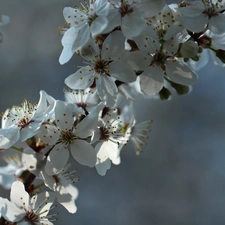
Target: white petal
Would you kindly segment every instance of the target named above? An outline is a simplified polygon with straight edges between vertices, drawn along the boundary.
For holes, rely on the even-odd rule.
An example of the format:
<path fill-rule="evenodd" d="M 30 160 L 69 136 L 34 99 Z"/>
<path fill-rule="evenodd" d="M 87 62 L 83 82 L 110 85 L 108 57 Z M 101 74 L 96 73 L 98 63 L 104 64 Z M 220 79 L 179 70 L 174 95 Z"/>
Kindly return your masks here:
<path fill-rule="evenodd" d="M 80 137 L 81 138 L 87 138 L 88 136 L 92 136 L 93 132 L 97 127 L 98 118 L 99 114 L 100 111 L 105 107 L 103 103 L 100 103 L 83 119 L 76 127 L 76 131 L 75 132 L 76 136 Z"/>
<path fill-rule="evenodd" d="M 97 152 L 97 162 L 95 166 L 97 171 L 99 175 L 104 176 L 106 173 L 109 168 L 110 170 L 111 164 L 111 162 L 109 158 L 108 157 L 108 153 L 105 149 L 101 147 L 103 143 L 98 143 L 100 144 L 97 144 L 95 149 Z"/>
<path fill-rule="evenodd" d="M 114 9 L 110 10 L 107 16 L 108 20 L 108 25 L 102 33 L 108 33 L 112 31 L 112 30 L 118 26 L 120 26 L 121 22 L 121 16 L 117 9 Z"/>
<path fill-rule="evenodd" d="M 108 171 L 111 167 L 111 163 L 110 159 L 106 159 L 104 162 L 98 163 L 95 165 L 97 171 L 99 175 L 104 176 L 106 175 L 107 169 Z"/>
<path fill-rule="evenodd" d="M 13 145 L 19 140 L 20 136 L 20 129 L 16 127 L 10 127 L 12 128 L 0 129 L 0 149 L 7 149 L 11 147 Z"/>
<path fill-rule="evenodd" d="M 25 211 L 22 209 L 18 207 L 18 206 L 11 202 L 7 199 L 0 198 L 0 203 L 1 213 L 4 218 L 8 221 L 15 222 L 20 221 L 25 215 Z"/>
<path fill-rule="evenodd" d="M 97 91 L 100 98 L 105 105 L 109 107 L 113 107 L 115 105 L 117 97 L 117 93 L 118 91 L 117 87 L 114 82 L 112 78 L 106 75 L 100 75 L 98 79 L 96 80 L 97 86 Z"/>
<path fill-rule="evenodd" d="M 202 14 L 197 17 L 181 17 L 181 21 L 183 25 L 185 28 L 185 29 L 195 32 L 200 32 L 204 30 L 208 21 L 208 16 L 206 14 Z"/>
<path fill-rule="evenodd" d="M 225 14 L 219 13 L 216 15 L 211 17 L 211 19 L 209 21 L 209 30 L 210 30 L 215 33 L 217 34 L 221 34 L 225 32 Z"/>
<path fill-rule="evenodd" d="M 72 48 L 72 45 L 66 45 L 68 46 L 64 46 L 60 56 L 59 59 L 59 63 L 62 65 L 66 63 L 71 59 L 75 52 Z"/>
<path fill-rule="evenodd" d="M 115 165 L 119 165 L 121 162 L 121 158 L 119 157 L 116 159 L 112 160 L 112 163 Z"/>
<path fill-rule="evenodd" d="M 141 74 L 140 79 L 140 83 L 141 91 L 145 94 L 150 96 L 158 93 L 163 88 L 164 82 L 164 73 L 162 69 L 160 67 L 156 66 L 152 67 L 152 66 L 145 70 L 143 74 Z"/>
<path fill-rule="evenodd" d="M 76 12 L 74 8 L 70 7 L 65 7 L 63 11 L 63 15 L 67 23 L 70 23 L 71 26 L 76 28 L 78 30 L 84 25 L 86 18 L 87 20 L 87 15 L 85 13 L 78 9 L 76 9 Z M 81 20 L 81 16 L 84 20 L 82 23 Z"/>
<path fill-rule="evenodd" d="M 71 75 L 65 79 L 65 83 L 69 88 L 74 89 L 85 89 L 91 86 L 93 82 L 95 73 L 92 67 L 86 66 L 87 67 L 83 67 L 80 69 L 75 73 Z"/>
<path fill-rule="evenodd" d="M 26 154 L 25 152 L 23 152 L 22 157 L 22 162 L 25 164 L 29 171 L 36 170 L 37 164 L 37 160 L 35 151 L 31 149 L 29 147 L 24 150 L 26 150 Z"/>
<path fill-rule="evenodd" d="M 91 37 L 90 36 L 90 29 L 88 24 L 86 24 L 79 30 L 78 35 L 76 39 L 73 44 L 73 50 L 75 51 L 82 47 L 88 42 Z"/>
<path fill-rule="evenodd" d="M 49 154 L 47 158 L 47 160 L 45 168 L 46 173 L 50 175 L 53 175 L 61 170 L 65 166 L 68 161 L 69 157 L 69 152 L 67 148 L 64 144 L 57 144 L 52 150 Z"/>
<path fill-rule="evenodd" d="M 146 25 L 144 20 L 137 14 L 137 15 L 134 13 L 129 13 L 131 14 L 126 14 L 122 19 L 121 25 L 121 29 L 123 33 L 126 38 L 131 39 L 134 37 L 138 36 L 144 29 Z"/>
<path fill-rule="evenodd" d="M 70 29 L 65 32 L 61 42 L 62 42 L 63 47 L 64 47 L 59 59 L 60 64 L 64 64 L 64 63 L 68 62 L 75 52 L 76 50 L 73 46 L 77 38 L 78 40 L 78 30 L 73 27 L 70 28 Z"/>
<path fill-rule="evenodd" d="M 140 4 L 137 9 L 137 12 L 145 18 L 146 17 L 148 18 L 153 16 L 155 15 L 162 10 L 165 5 L 165 0 L 146 0 L 148 1 L 143 1 L 142 0 L 143 4 Z M 147 9 L 149 10 L 146 10 Z"/>
<path fill-rule="evenodd" d="M 191 85 L 195 83 L 197 79 L 197 77 L 195 73 L 189 68 L 181 62 L 179 61 L 171 61 L 167 60 L 166 65 L 166 73 L 169 79 L 174 82 L 179 84 L 186 85 Z"/>
<path fill-rule="evenodd" d="M 122 56 L 120 55 L 123 54 L 125 47 L 125 38 L 122 33 L 121 31 L 115 31 L 109 35 L 108 36 L 105 40 L 102 47 L 102 58 L 107 61 L 107 60 L 111 60 L 116 59 Z"/>
<path fill-rule="evenodd" d="M 68 190 L 71 192 L 64 193 L 58 194 L 60 193 L 56 193 L 58 202 L 65 208 L 67 209 L 69 213 L 76 213 L 77 209 L 76 205 L 75 204 L 75 200 L 77 199 L 78 195 L 78 189 L 72 185 L 68 185 L 66 188 L 67 192 Z M 65 187 L 61 188 L 64 189 L 64 188 Z M 70 193 L 72 194 L 69 194 Z"/>
<path fill-rule="evenodd" d="M 29 194 L 25 191 L 24 184 L 20 181 L 15 181 L 12 185 L 11 189 L 10 196 L 11 201 L 17 205 L 19 207 L 23 206 L 21 207 L 25 208 L 24 207 L 28 210 L 29 210 Z"/>
<path fill-rule="evenodd" d="M 130 65 L 123 60 L 116 60 L 109 64 L 109 67 L 108 67 L 110 75 L 119 80 L 120 81 L 128 83 L 133 82 L 136 80 L 136 75 Z"/>
<path fill-rule="evenodd" d="M 70 147 L 71 153 L 74 159 L 78 161 L 81 165 L 89 166 L 90 167 L 94 167 L 96 163 L 96 153 L 93 147 L 87 142 L 83 140 L 75 140 L 73 144 L 70 145 Z"/>
<path fill-rule="evenodd" d="M 30 129 L 31 127 L 29 126 L 28 126 L 24 127 L 24 128 L 20 130 L 20 138 L 21 142 L 23 142 L 27 140 L 29 138 L 30 138 L 36 134 L 38 132 L 34 132 Z M 40 124 L 33 122 L 31 122 L 35 124 L 33 125 L 38 125 L 35 127 L 39 128 Z"/>
<path fill-rule="evenodd" d="M 107 27 L 108 23 L 107 17 L 101 16 L 98 17 L 94 20 L 92 22 L 90 28 L 90 32 L 93 34 L 91 35 L 96 35 L 102 33 L 103 30 Z"/>
<path fill-rule="evenodd" d="M 129 52 L 126 54 L 127 58 L 126 56 L 127 61 L 131 66 L 134 70 L 139 71 L 145 70 L 148 66 L 150 61 L 151 62 L 152 61 L 152 57 L 150 54 L 148 57 L 144 57 L 147 56 L 148 52 L 144 51 L 131 51 L 133 52 Z"/>
<path fill-rule="evenodd" d="M 47 93 L 44 91 L 40 91 L 40 97 L 38 102 L 37 109 L 34 114 L 35 117 L 42 116 L 43 116 L 44 113 L 47 108 Z"/>
<path fill-rule="evenodd" d="M 79 192 L 77 188 L 71 184 L 70 184 L 65 187 L 65 188 L 68 194 L 69 193 L 74 197 L 72 198 L 76 200 L 78 198 Z"/>
<path fill-rule="evenodd" d="M 107 159 L 109 158 L 108 152 L 106 148 L 105 149 L 103 145 L 103 147 L 101 146 L 105 143 L 103 142 L 98 143 L 95 148 L 95 149 L 97 153 L 97 159 L 98 159 L 97 163 L 99 163 L 103 162 Z"/>
<path fill-rule="evenodd" d="M 55 109 L 55 113 L 56 123 L 58 127 L 62 130 L 67 131 L 71 129 L 73 125 L 74 121 L 74 118 L 72 113 L 69 109 L 65 104 L 65 103 L 61 101 L 57 101 L 56 104 Z"/>
<path fill-rule="evenodd" d="M 192 2 L 191 6 L 177 8 L 179 12 L 185 16 L 192 17 L 196 17 L 202 14 L 205 9 L 204 3 L 200 1 L 197 1 L 193 3 Z"/>
<path fill-rule="evenodd" d="M 46 125 L 42 125 L 40 129 L 40 133 L 37 134 L 38 137 L 46 144 L 50 145 L 54 145 L 59 138 L 60 134 L 60 132 L 57 127 L 53 125 L 48 125 L 48 124 Z"/>
<path fill-rule="evenodd" d="M 48 175 L 45 171 L 40 171 L 40 177 L 44 182 L 47 187 L 54 191 L 55 191 L 54 187 L 56 182 L 52 175 Z"/>
<path fill-rule="evenodd" d="M 78 30 L 73 27 L 70 27 L 64 34 L 62 38 L 61 42 L 63 46 L 73 46 L 74 43 L 78 37 Z"/>
<path fill-rule="evenodd" d="M 102 149 L 103 147 L 105 152 L 106 151 L 108 152 L 108 156 L 110 160 L 114 161 L 114 160 L 116 161 L 119 156 L 120 152 L 119 147 L 118 149 L 118 144 L 110 141 L 106 141 L 108 142 L 104 142 L 101 147 Z"/>

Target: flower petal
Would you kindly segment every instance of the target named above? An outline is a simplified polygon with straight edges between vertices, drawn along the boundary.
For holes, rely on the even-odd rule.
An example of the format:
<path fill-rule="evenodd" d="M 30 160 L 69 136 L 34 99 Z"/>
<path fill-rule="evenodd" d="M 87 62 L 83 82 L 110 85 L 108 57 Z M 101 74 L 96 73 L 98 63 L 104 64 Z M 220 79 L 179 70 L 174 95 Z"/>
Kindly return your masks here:
<path fill-rule="evenodd" d="M 24 210 L 20 208 L 16 205 L 8 200 L 9 199 L 0 198 L 0 201 L 1 215 L 2 216 L 8 221 L 15 222 L 19 221 L 25 216 L 25 212 Z"/>
<path fill-rule="evenodd" d="M 140 77 L 140 83 L 141 91 L 145 94 L 150 96 L 158 93 L 163 88 L 164 82 L 164 73 L 162 69 L 160 67 L 156 66 L 152 67 L 147 68 L 144 72 Z"/>
<path fill-rule="evenodd" d="M 197 79 L 197 77 L 195 73 L 187 66 L 181 62 L 179 61 L 171 61 L 167 60 L 166 65 L 166 73 L 169 79 L 174 82 L 179 84 L 186 85 L 191 85 L 195 83 Z"/>
<path fill-rule="evenodd" d="M 108 35 L 103 44 L 102 49 L 102 50 L 101 54 L 103 59 L 107 61 L 108 59 L 109 61 L 112 60 L 117 59 L 121 57 L 121 54 L 123 54 L 125 47 L 125 38 L 122 33 L 121 31 L 114 31 L 114 32 L 109 35 Z"/>
<path fill-rule="evenodd" d="M 103 16 L 100 16 L 96 18 L 92 21 L 90 28 L 90 33 L 91 31 L 92 35 L 96 35 L 102 33 L 103 30 L 107 27 L 108 23 L 107 17 Z"/>
<path fill-rule="evenodd" d="M 133 12 L 134 13 L 127 14 L 122 18 L 121 27 L 121 29 L 124 35 L 127 39 L 132 39 L 132 38 L 137 36 L 141 34 L 141 32 L 145 29 L 146 25 L 145 21 L 139 16 L 141 15 L 136 14 Z"/>
<path fill-rule="evenodd" d="M 95 166 L 97 171 L 99 175 L 104 176 L 106 175 L 107 169 L 108 171 L 111 167 L 111 163 L 110 159 L 106 159 L 105 161 L 101 162 L 97 162 L 97 164 Z"/>
<path fill-rule="evenodd" d="M 70 145 L 70 150 L 73 157 L 76 160 L 82 165 L 88 166 L 90 167 L 94 167 L 96 163 L 96 153 L 93 147 L 87 142 L 83 140 L 75 140 L 73 144 Z"/>
<path fill-rule="evenodd" d="M 225 14 L 220 13 L 216 13 L 218 14 L 212 17 L 211 18 L 209 21 L 209 30 L 210 30 L 215 33 L 218 34 L 223 34 L 225 31 Z"/>
<path fill-rule="evenodd" d="M 20 136 L 20 130 L 16 127 L 10 127 L 12 128 L 0 129 L 0 149 L 7 149 L 11 147 L 13 145 L 19 140 Z"/>
<path fill-rule="evenodd" d="M 77 136 L 81 138 L 86 138 L 93 135 L 93 131 L 97 128 L 98 116 L 100 111 L 105 107 L 103 103 L 100 103 L 83 119 L 76 127 L 75 133 L 76 135 Z"/>
<path fill-rule="evenodd" d="M 183 25 L 185 28 L 185 29 L 189 30 L 193 32 L 200 32 L 204 30 L 208 21 L 208 16 L 206 14 L 202 14 L 196 17 L 186 17 L 188 16 L 181 17 L 181 21 Z"/>
<path fill-rule="evenodd" d="M 11 189 L 10 196 L 11 201 L 17 205 L 19 207 L 23 206 L 22 207 L 27 209 L 28 211 L 29 209 L 29 202 L 30 198 L 28 193 L 25 191 L 24 184 L 20 181 L 15 181 L 12 185 Z"/>
<path fill-rule="evenodd" d="M 74 121 L 74 118 L 72 113 L 69 109 L 65 104 L 65 103 L 61 101 L 57 101 L 56 104 L 55 109 L 55 113 L 56 123 L 58 127 L 62 130 L 67 131 L 71 129 L 73 125 Z"/>
<path fill-rule="evenodd" d="M 109 107 L 113 107 L 115 105 L 117 97 L 117 93 L 118 91 L 117 87 L 114 82 L 112 78 L 106 75 L 100 75 L 98 79 L 96 80 L 97 86 L 97 91 L 100 98 L 105 105 Z"/>
<path fill-rule="evenodd" d="M 119 80 L 120 81 L 127 83 L 134 82 L 136 79 L 136 75 L 130 65 L 123 60 L 116 60 L 109 64 L 109 71 L 110 75 Z"/>
<path fill-rule="evenodd" d="M 69 157 L 69 152 L 67 148 L 64 144 L 57 144 L 52 150 L 49 154 L 47 158 L 47 160 L 45 168 L 46 173 L 50 175 L 53 175 L 60 171 L 65 166 L 68 161 Z"/>
<path fill-rule="evenodd" d="M 74 89 L 85 89 L 91 86 L 93 82 L 95 73 L 93 69 L 91 67 L 87 66 L 85 67 L 83 67 L 80 69 L 75 73 L 71 75 L 65 79 L 65 83 L 69 88 Z"/>
<path fill-rule="evenodd" d="M 78 195 L 78 189 L 72 185 L 71 184 L 65 187 L 62 187 L 61 190 L 65 190 L 67 191 L 63 193 L 61 192 L 60 194 L 56 192 L 58 202 L 65 208 L 67 209 L 69 213 L 76 213 L 77 209 L 76 205 L 75 204 L 75 200 L 77 199 Z"/>

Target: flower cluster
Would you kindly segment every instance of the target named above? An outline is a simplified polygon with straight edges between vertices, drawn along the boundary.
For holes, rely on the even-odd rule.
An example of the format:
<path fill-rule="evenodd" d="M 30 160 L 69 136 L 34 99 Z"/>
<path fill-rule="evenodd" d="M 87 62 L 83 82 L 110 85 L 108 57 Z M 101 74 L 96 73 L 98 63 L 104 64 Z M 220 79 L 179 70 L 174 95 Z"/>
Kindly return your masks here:
<path fill-rule="evenodd" d="M 75 213 L 77 209 L 75 202 L 78 196 L 78 190 L 73 184 L 79 180 L 75 175 L 75 171 L 69 172 L 69 160 L 91 168 L 95 167 L 98 174 L 104 176 L 113 164 L 117 165 L 121 162 L 120 153 L 129 140 L 133 142 L 137 156 L 141 153 L 148 137 L 152 121 L 136 122 L 134 106 L 134 100 L 138 94 L 146 97 L 158 96 L 162 99 L 169 99 L 171 94 L 169 89 L 174 88 L 178 94 L 187 94 L 190 86 L 198 80 L 195 71 L 205 65 L 209 59 L 208 52 L 212 53 L 215 63 L 224 66 L 225 60 L 225 25 L 225 1 L 217 0 L 212 1 L 202 0 L 191 3 L 185 2 L 178 4 L 167 5 L 164 0 L 92 0 L 80 1 L 80 6 L 67 7 L 62 11 L 67 24 L 59 29 L 59 33 L 63 35 L 62 40 L 63 49 L 59 59 L 60 64 L 66 64 L 75 54 L 82 59 L 80 68 L 64 80 L 68 88 L 64 90 L 65 101 L 57 100 L 44 91 L 40 91 L 40 100 L 34 104 L 25 99 L 20 106 L 14 106 L 3 113 L 2 118 L 2 127 L 0 131 L 0 148 L 3 152 L 10 148 L 20 151 L 20 155 L 6 158 L 7 166 L 0 168 L 0 182 L 4 188 L 11 188 L 11 199 L 0 198 L 1 214 L 8 224 L 52 224 L 53 216 L 47 216 L 55 197 L 59 203 L 71 213 Z M 7 17 L 1 16 L 0 26 L 8 21 Z M 44 192 L 44 188 L 51 189 Z"/>

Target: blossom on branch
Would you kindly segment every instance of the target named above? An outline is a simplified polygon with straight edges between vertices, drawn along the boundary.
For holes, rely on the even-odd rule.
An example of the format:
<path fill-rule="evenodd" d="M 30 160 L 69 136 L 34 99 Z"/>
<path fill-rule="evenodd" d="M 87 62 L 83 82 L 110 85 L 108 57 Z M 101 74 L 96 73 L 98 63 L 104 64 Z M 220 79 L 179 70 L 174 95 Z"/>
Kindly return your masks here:
<path fill-rule="evenodd" d="M 42 224 L 50 225 L 54 225 L 50 220 L 54 221 L 53 217 L 56 215 L 46 216 L 49 212 L 54 201 L 55 195 L 51 192 L 43 192 L 39 194 L 35 195 L 31 198 L 30 198 L 29 194 L 25 191 L 23 183 L 19 181 L 15 181 L 12 185 L 10 196 L 10 201 L 4 198 L 0 198 L 0 203 L 1 213 L 4 218 L 8 221 L 14 223 L 18 225 L 34 225 L 32 224 L 39 225 L 44 225 Z"/>

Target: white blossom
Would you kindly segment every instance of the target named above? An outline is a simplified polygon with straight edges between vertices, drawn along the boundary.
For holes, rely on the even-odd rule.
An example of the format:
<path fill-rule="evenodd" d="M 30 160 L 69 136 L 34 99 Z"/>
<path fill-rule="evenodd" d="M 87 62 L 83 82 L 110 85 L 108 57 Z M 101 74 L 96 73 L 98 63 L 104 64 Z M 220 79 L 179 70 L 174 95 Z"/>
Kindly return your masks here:
<path fill-rule="evenodd" d="M 74 173 L 76 172 L 69 172 L 68 170 L 70 166 L 70 163 L 66 166 L 56 174 L 50 176 L 44 171 L 40 171 L 40 176 L 43 180 L 46 186 L 52 190 L 56 195 L 58 202 L 64 207 L 71 213 L 75 213 L 77 210 L 77 208 L 75 204 L 75 200 L 77 199 L 79 193 L 78 190 L 73 184 L 74 183 L 80 179 L 74 178 Z"/>
<path fill-rule="evenodd" d="M 101 104 L 95 107 L 95 109 L 91 111 L 89 115 L 76 125 L 75 124 L 75 119 L 73 114 L 64 102 L 58 101 L 57 100 L 55 108 L 55 122 L 56 126 L 52 124 L 47 124 L 42 126 L 40 138 L 41 138 L 43 142 L 49 145 L 53 145 L 52 149 L 48 155 L 45 169 L 48 174 L 52 175 L 63 169 L 67 162 L 69 157 L 69 149 L 75 161 L 76 159 L 80 164 L 85 165 L 90 167 L 94 167 L 96 160 L 96 154 L 93 147 L 84 139 L 91 137 L 97 123 L 98 116 L 99 112 L 104 106 Z"/>
<path fill-rule="evenodd" d="M 99 49 L 96 43 L 92 43 L 90 47 L 94 53 L 90 56 L 88 55 L 86 56 L 89 65 L 81 68 L 75 73 L 66 78 L 65 82 L 67 86 L 73 89 L 84 89 L 90 87 L 95 81 L 98 94 L 100 98 L 105 105 L 109 107 L 113 107 L 116 103 L 117 95 L 118 90 L 113 79 L 115 78 L 123 82 L 132 82 L 136 80 L 136 76 L 134 72 L 123 56 L 125 55 L 124 51 L 125 41 L 120 31 L 116 31 L 109 35 L 105 40 L 102 47 L 102 50 Z"/>
<path fill-rule="evenodd" d="M 185 85 L 192 85 L 197 79 L 196 74 L 186 65 L 180 60 L 174 56 L 170 54 L 159 45 L 159 43 L 155 42 L 152 43 L 150 38 L 147 36 L 143 42 L 140 48 L 144 50 L 132 52 L 129 57 L 129 62 L 132 66 L 134 70 L 143 71 L 140 76 L 140 83 L 141 91 L 145 94 L 151 96 L 157 94 L 163 88 L 164 84 L 164 77 L 170 80 L 175 83 Z"/>
<path fill-rule="evenodd" d="M 40 127 L 42 123 L 45 119 L 49 109 L 51 108 L 47 104 L 47 95 L 44 91 L 40 91 L 40 98 L 38 104 L 33 104 L 25 99 L 21 106 L 15 106 L 10 109 L 6 110 L 2 117 L 2 129 L 0 129 L 0 148 L 5 149 L 9 148 L 13 145 L 19 140 L 23 142 L 35 135 Z"/>
<path fill-rule="evenodd" d="M 134 0 L 122 0 L 124 1 L 116 0 L 110 0 L 111 5 L 115 8 L 110 10 L 108 16 L 109 24 L 105 30 L 104 31 L 105 33 L 109 32 L 115 28 L 116 27 L 120 26 L 121 30 L 123 34 L 126 38 L 131 39 L 136 36 L 140 35 L 145 28 L 146 26 L 146 22 L 145 18 L 148 17 L 152 16 L 159 12 L 163 7 L 165 5 L 165 1 L 163 0 L 138 0 L 140 1 Z"/>
<path fill-rule="evenodd" d="M 191 2 L 186 5 L 186 7 L 180 7 L 176 9 L 184 16 L 181 19 L 182 23 L 186 29 L 196 33 L 203 32 L 208 28 L 208 29 L 214 33 L 221 34 L 225 32 L 225 14 L 223 13 L 225 8 L 225 1 L 223 0 L 200 0 L 202 1 L 197 1 Z"/>
<path fill-rule="evenodd" d="M 21 181 L 15 181 L 12 185 L 10 196 L 10 202 L 8 199 L 0 198 L 0 206 L 2 215 L 7 221 L 15 223 L 18 225 L 44 225 L 42 224 L 49 225 L 54 225 L 49 219 L 53 218 L 54 215 L 51 216 L 47 215 L 51 208 L 50 208 L 53 203 L 55 197 L 54 193 L 48 192 L 43 192 L 34 196 L 31 199 L 29 195 L 25 190 L 24 185 Z"/>
<path fill-rule="evenodd" d="M 88 4 L 85 0 L 83 4 L 81 0 L 80 3 L 83 6 L 79 8 L 65 7 L 63 13 L 64 17 L 69 27 L 69 29 L 65 31 L 62 40 L 63 50 L 58 61 L 62 64 L 68 62 L 75 52 L 77 50 L 86 44 L 91 37 L 91 35 L 96 35 L 101 33 L 105 29 L 108 24 L 107 16 L 110 5 L 108 1 L 102 0 L 93 0 L 88 2 L 91 4 Z"/>
<path fill-rule="evenodd" d="M 81 90 L 71 90 L 71 89 L 67 91 L 65 88 L 64 93 L 64 94 L 67 105 L 71 110 L 73 112 L 79 113 L 85 115 L 87 115 L 99 102 L 100 104 L 100 100 L 98 96 L 96 88 L 87 88 L 89 89 Z"/>
<path fill-rule="evenodd" d="M 97 170 L 98 173 L 103 176 L 105 175 L 107 170 L 111 167 L 111 161 L 116 164 L 118 164 L 118 162 L 120 155 L 120 151 L 122 147 L 126 144 L 129 138 L 129 134 L 123 132 L 123 126 L 121 123 L 120 116 L 118 116 L 118 113 L 116 109 L 114 109 L 109 112 L 108 112 L 104 115 L 102 119 L 100 119 L 98 124 L 98 128 L 95 132 L 95 136 L 98 137 L 99 142 L 96 146 L 95 148 L 97 152 L 97 161 L 95 166 Z"/>

